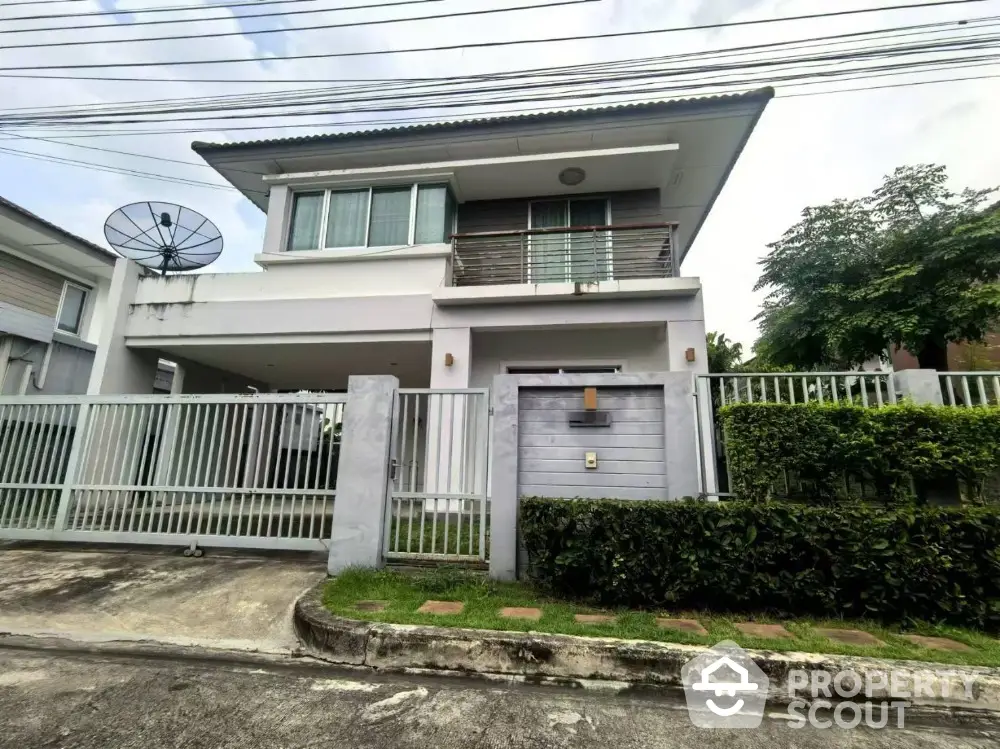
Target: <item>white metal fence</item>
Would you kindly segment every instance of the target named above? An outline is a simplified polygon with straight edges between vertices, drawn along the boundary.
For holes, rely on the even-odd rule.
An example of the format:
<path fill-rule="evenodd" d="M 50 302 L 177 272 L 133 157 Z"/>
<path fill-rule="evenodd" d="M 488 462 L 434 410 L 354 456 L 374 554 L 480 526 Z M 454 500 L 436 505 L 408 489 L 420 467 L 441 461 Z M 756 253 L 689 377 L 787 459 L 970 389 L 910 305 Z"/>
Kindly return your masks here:
<path fill-rule="evenodd" d="M 325 549 L 331 533 L 342 417 L 346 395 L 310 394 L 269 395 L 0 397 L 0 537 L 293 549 Z"/>
<path fill-rule="evenodd" d="M 486 560 L 488 545 L 488 510 L 487 489 L 489 425 L 489 391 L 485 389 L 432 390 L 424 389 L 404 389 L 399 391 L 394 417 L 393 439 L 394 473 L 390 492 L 387 497 L 387 516 L 385 526 L 385 556 L 390 559 L 454 561 Z"/>
<path fill-rule="evenodd" d="M 854 403 L 865 406 L 879 406 L 896 403 L 897 399 L 892 372 L 849 372 L 726 374 L 699 375 L 699 379 L 707 379 L 712 397 L 717 399 L 720 406 L 741 402 L 788 403 Z"/>
<path fill-rule="evenodd" d="M 817 403 L 852 403 L 867 407 L 880 407 L 898 402 L 893 372 L 850 372 L 766 373 L 734 373 L 698 375 L 696 379 L 697 421 L 699 440 L 702 490 L 706 496 L 732 497 L 729 485 L 725 436 L 718 417 L 719 408 L 734 403 L 777 403 L 794 404 Z M 784 476 L 785 489 L 789 490 L 795 482 L 795 477 Z"/>
<path fill-rule="evenodd" d="M 945 405 L 971 407 L 985 405 L 1000 405 L 1000 372 L 985 371 L 939 373 L 939 377 L 943 402 Z"/>

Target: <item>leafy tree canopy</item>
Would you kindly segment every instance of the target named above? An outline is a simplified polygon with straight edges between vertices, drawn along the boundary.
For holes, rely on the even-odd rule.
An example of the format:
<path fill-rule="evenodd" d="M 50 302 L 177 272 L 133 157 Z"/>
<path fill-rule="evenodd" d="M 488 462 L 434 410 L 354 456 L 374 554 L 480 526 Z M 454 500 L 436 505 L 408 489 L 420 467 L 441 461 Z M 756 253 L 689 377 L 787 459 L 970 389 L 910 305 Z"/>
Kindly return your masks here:
<path fill-rule="evenodd" d="M 754 350 L 773 363 L 805 370 L 825 365 L 848 369 L 876 356 L 883 356 L 889 346 L 903 346 L 917 357 L 922 367 L 947 370 L 946 346 L 950 342 L 979 341 L 1000 322 L 1000 204 L 983 207 L 993 189 L 950 192 L 945 167 L 937 165 L 898 167 L 869 197 L 853 200 L 839 199 L 827 205 L 805 208 L 801 220 L 770 245 L 756 289 L 769 289 L 760 314 L 761 336 Z"/>
<path fill-rule="evenodd" d="M 738 371 L 742 360 L 742 344 L 731 341 L 724 334 L 712 331 L 707 334 L 708 363 L 709 373 L 721 373 Z"/>

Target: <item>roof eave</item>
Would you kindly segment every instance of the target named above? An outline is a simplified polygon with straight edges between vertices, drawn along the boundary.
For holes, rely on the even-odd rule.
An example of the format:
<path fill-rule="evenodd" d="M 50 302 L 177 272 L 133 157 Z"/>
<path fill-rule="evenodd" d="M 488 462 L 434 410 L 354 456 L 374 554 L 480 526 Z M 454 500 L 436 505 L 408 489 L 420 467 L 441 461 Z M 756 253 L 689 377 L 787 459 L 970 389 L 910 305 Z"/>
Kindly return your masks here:
<path fill-rule="evenodd" d="M 110 266 L 114 264 L 119 256 L 77 235 L 73 234 L 53 223 L 0 196 L 0 211 L 11 214 L 18 219 L 26 221 L 34 225 L 36 229 L 50 235 L 62 243 L 69 245 L 95 259 L 105 263 Z"/>

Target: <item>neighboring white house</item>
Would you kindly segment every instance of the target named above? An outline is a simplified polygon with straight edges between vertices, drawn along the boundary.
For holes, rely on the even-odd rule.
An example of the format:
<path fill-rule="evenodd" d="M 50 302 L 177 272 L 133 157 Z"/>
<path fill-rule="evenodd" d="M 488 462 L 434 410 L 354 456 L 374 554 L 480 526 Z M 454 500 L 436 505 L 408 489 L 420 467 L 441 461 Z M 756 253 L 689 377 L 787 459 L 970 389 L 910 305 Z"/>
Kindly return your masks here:
<path fill-rule="evenodd" d="M 395 374 L 403 387 L 487 387 L 497 373 L 575 371 L 706 371 L 706 355 L 702 289 L 699 279 L 680 275 L 682 262 L 773 91 L 766 88 L 746 94 L 233 144 L 194 143 L 194 150 L 268 215 L 264 241 L 255 259 L 265 272 L 141 277 L 131 264 L 120 266 L 113 291 L 115 312 L 102 347 L 91 392 L 151 392 L 157 358 L 182 362 L 186 375 L 174 392 L 245 392 L 248 385 L 261 389 L 343 389 L 351 374 Z"/>
<path fill-rule="evenodd" d="M 0 394 L 69 394 L 86 392 L 95 350 L 100 339 L 110 282 L 118 256 L 45 220 L 10 201 L 0 198 Z"/>

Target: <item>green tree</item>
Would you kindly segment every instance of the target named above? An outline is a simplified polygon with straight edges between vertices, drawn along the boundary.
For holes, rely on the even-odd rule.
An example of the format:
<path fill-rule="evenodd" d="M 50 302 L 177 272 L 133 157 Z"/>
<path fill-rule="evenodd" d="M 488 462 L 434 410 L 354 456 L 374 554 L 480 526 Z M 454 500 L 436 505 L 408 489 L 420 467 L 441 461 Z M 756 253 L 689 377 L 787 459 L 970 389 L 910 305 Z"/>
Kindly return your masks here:
<path fill-rule="evenodd" d="M 946 169 L 938 164 L 896 168 L 870 196 L 856 200 L 839 200 L 803 211 L 801 220 L 770 246 L 756 290 L 769 289 L 759 316 L 761 336 L 754 349 L 773 363 L 805 369 L 822 365 L 848 369 L 885 352 L 889 345 L 903 346 L 916 356 L 922 368 L 947 369 L 947 343 L 961 341 L 980 342 L 1000 321 L 1000 211 L 997 204 L 982 208 L 991 190 L 966 189 L 956 194 L 946 188 Z"/>
<path fill-rule="evenodd" d="M 742 344 L 728 340 L 724 334 L 712 331 L 707 334 L 708 363 L 709 373 L 721 373 L 738 371 L 742 360 Z"/>

